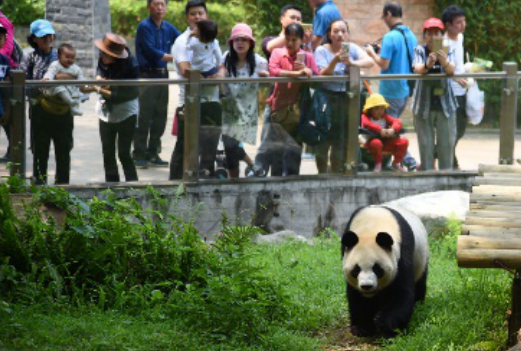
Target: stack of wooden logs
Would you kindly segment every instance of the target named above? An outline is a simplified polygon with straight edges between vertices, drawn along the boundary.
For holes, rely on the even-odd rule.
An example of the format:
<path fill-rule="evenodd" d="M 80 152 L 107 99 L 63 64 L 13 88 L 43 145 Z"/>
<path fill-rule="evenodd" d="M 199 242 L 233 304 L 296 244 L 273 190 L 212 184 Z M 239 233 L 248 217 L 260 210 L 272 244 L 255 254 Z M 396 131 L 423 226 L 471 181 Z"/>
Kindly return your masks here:
<path fill-rule="evenodd" d="M 470 200 L 470 208 L 462 228 L 462 234 L 458 239 L 457 257 L 458 265 L 463 268 L 498 268 L 521 269 L 521 166 L 485 165 L 479 165 L 479 176 L 475 180 Z"/>

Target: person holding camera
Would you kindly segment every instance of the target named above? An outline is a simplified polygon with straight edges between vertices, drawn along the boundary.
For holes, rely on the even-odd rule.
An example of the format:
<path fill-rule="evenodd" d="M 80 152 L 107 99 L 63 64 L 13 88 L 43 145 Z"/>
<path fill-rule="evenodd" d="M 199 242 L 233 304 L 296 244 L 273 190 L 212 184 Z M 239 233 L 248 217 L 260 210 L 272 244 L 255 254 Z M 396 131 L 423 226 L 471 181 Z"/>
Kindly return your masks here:
<path fill-rule="evenodd" d="M 365 50 L 369 55 L 381 69 L 381 74 L 408 74 L 412 72 L 412 63 L 413 51 L 417 44 L 417 40 L 410 28 L 404 25 L 402 19 L 402 6 L 396 1 L 389 1 L 384 5 L 382 18 L 390 30 L 382 39 L 381 53 L 378 55 L 375 51 L 372 45 L 366 45 Z M 399 118 L 405 110 L 411 91 L 407 80 L 385 80 L 380 82 L 379 93 L 384 96 L 390 107 L 387 109 L 386 113 L 393 117 Z M 404 159 L 404 165 L 410 170 L 416 169 L 416 162 L 409 152 Z"/>
<path fill-rule="evenodd" d="M 414 93 L 412 107 L 414 122 L 418 140 L 422 170 L 433 170 L 435 153 L 438 157 L 440 170 L 449 170 L 453 169 L 454 148 L 456 137 L 456 110 L 458 105 L 451 86 L 448 80 L 442 79 L 438 80 L 418 80 Z M 452 52 L 443 49 L 442 45 L 444 25 L 440 19 L 434 18 L 428 18 L 423 25 L 423 36 L 426 44 L 415 47 L 413 64 L 415 72 L 421 74 L 444 74 L 453 75 L 455 71 L 455 66 Z"/>

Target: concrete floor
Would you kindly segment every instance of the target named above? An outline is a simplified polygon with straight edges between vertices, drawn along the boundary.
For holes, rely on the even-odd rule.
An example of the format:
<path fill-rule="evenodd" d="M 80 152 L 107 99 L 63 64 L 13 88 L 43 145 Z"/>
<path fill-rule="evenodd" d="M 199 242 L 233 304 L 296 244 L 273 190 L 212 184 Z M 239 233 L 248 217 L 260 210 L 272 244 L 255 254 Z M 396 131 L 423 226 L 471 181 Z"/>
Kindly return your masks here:
<path fill-rule="evenodd" d="M 74 147 L 72 154 L 71 183 L 76 184 L 104 182 L 101 145 L 98 128 L 98 119 L 95 111 L 96 95 L 92 94 L 91 99 L 82 105 L 83 116 L 75 118 L 74 141 Z M 479 163 L 490 164 L 497 164 L 499 155 L 499 133 L 492 131 L 485 133 L 477 133 L 470 130 L 458 146 L 457 152 L 462 170 L 476 170 Z M 171 134 L 173 120 L 177 99 L 178 88 L 172 85 L 170 93 L 170 99 L 167 128 L 162 140 L 162 150 L 161 157 L 165 160 L 169 161 L 177 138 Z M 140 181 L 163 181 L 168 180 L 169 168 L 151 168 L 138 171 Z M 314 159 L 302 159 L 301 174 L 318 174 Z M 406 135 L 410 142 L 409 148 L 413 156 L 419 160 L 417 140 L 413 132 Z M 32 175 L 32 153 L 27 149 L 27 177 Z M 50 175 L 49 180 L 53 183 L 55 164 L 52 150 L 49 168 Z M 6 139 L 2 132 L 0 136 L 0 155 L 6 152 Z M 256 152 L 256 146 L 246 145 L 246 150 L 252 159 Z M 5 164 L 0 164 L 0 176 L 6 176 Z M 521 150 L 521 136 L 517 136 L 516 145 L 516 150 Z"/>

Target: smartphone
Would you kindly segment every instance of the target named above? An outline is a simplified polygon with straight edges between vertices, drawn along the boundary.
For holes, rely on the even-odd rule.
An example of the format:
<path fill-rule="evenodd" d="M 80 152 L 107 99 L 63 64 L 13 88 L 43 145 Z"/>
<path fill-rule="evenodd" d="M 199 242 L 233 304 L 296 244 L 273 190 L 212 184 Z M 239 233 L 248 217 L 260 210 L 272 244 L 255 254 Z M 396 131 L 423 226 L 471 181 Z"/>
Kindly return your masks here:
<path fill-rule="evenodd" d="M 305 58 L 306 54 L 302 52 L 298 53 L 297 54 L 297 61 L 300 63 L 305 64 Z"/>
<path fill-rule="evenodd" d="M 342 42 L 341 45 L 341 52 L 340 57 L 344 59 L 348 57 L 349 56 L 350 44 L 349 42 Z"/>
<path fill-rule="evenodd" d="M 443 49 L 443 38 L 434 38 L 433 41 L 433 47 L 432 51 L 434 52 L 438 52 L 438 51 Z"/>
<path fill-rule="evenodd" d="M 304 31 L 311 30 L 313 29 L 313 25 L 309 23 L 301 23 L 299 24 L 303 27 Z"/>

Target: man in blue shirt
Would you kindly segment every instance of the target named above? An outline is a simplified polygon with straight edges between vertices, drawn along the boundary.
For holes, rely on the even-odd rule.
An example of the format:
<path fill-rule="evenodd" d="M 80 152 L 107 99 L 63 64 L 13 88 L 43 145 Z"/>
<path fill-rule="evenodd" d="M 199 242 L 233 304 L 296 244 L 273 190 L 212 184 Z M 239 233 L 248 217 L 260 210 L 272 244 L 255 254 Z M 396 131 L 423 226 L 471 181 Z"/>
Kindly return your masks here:
<path fill-rule="evenodd" d="M 342 18 L 342 17 L 337 7 L 332 0 L 308 0 L 311 7 L 315 9 L 315 15 L 313 21 L 313 26 L 312 49 L 315 50 L 319 46 L 331 22 L 336 19 Z"/>
<path fill-rule="evenodd" d="M 173 25 L 164 20 L 166 12 L 168 0 L 147 0 L 150 17 L 140 22 L 137 29 L 136 40 L 136 55 L 140 68 L 140 78 L 151 79 L 168 79 L 167 62 L 173 62 L 173 57 L 170 53 L 171 48 L 180 33 Z M 137 168 L 145 168 L 149 165 L 160 167 L 168 167 L 168 162 L 162 160 L 159 156 L 161 145 L 161 138 L 165 130 L 167 118 L 168 94 L 168 85 L 142 87 L 140 91 L 139 103 L 140 107 L 134 142 L 133 158 Z"/>
<path fill-rule="evenodd" d="M 408 74 L 412 72 L 412 61 L 415 47 L 417 46 L 417 41 L 416 37 L 408 27 L 403 25 L 402 18 L 402 7 L 397 1 L 388 1 L 384 6 L 382 18 L 390 30 L 382 39 L 382 46 L 380 55 L 376 54 L 372 46 L 369 45 L 365 48 L 370 57 L 374 60 L 381 69 L 381 74 Z M 404 111 L 407 103 L 410 91 L 407 80 L 384 80 L 380 82 L 379 93 L 384 96 L 390 106 L 386 112 L 393 117 L 399 118 Z M 408 153 L 403 162 L 410 170 L 415 168 L 416 162 Z"/>

